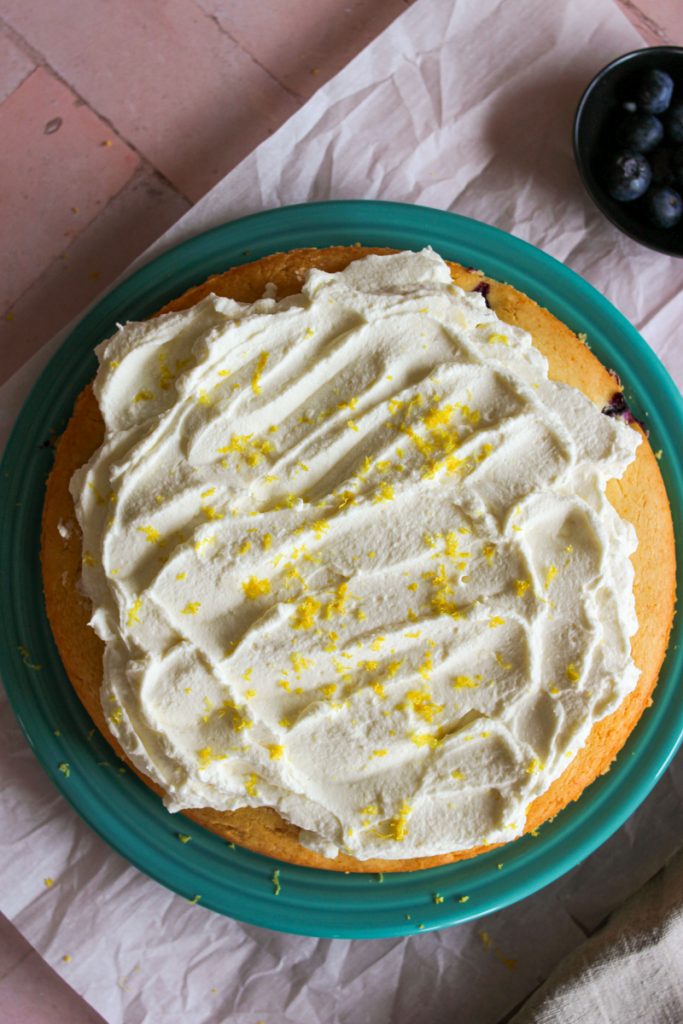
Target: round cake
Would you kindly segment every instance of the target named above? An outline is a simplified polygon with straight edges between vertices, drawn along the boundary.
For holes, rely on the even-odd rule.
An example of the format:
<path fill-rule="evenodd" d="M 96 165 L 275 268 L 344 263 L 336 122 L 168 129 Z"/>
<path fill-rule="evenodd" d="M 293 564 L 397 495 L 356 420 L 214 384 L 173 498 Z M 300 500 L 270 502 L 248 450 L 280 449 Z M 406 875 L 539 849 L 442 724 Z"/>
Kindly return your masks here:
<path fill-rule="evenodd" d="M 567 327 L 521 292 L 433 254 L 352 247 L 282 252 L 226 271 L 180 297 L 146 323 L 125 325 L 97 349 L 100 368 L 59 441 L 43 509 L 42 564 L 48 616 L 66 671 L 87 711 L 113 748 L 168 805 L 228 840 L 284 861 L 342 871 L 409 871 L 470 857 L 539 828 L 608 769 L 651 699 L 673 619 L 675 574 L 672 522 L 658 463 L 615 378 Z"/>

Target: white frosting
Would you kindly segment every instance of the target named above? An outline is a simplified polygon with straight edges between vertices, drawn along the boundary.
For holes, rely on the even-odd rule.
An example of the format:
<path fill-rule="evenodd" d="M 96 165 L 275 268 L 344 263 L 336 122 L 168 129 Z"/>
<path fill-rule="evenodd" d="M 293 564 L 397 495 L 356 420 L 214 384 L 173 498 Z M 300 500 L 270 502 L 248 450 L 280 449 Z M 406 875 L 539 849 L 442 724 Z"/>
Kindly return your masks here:
<path fill-rule="evenodd" d="M 300 296 L 245 305 L 211 295 L 188 311 L 126 326 L 100 347 L 95 390 L 106 426 L 105 443 L 71 481 L 84 541 L 83 585 L 93 604 L 92 626 L 106 643 L 102 700 L 112 731 L 136 765 L 164 788 L 168 808 L 271 806 L 302 829 L 302 842 L 329 854 L 339 847 L 360 858 L 429 855 L 512 839 L 524 829 L 526 807 L 564 771 L 597 720 L 616 708 L 639 679 L 628 642 L 636 628 L 631 561 L 637 538 L 604 497 L 607 479 L 621 476 L 640 440 L 636 431 L 601 414 L 579 391 L 548 381 L 546 363 L 525 332 L 499 321 L 480 295 L 453 286 L 446 263 L 427 250 L 358 260 L 339 275 L 310 271 Z"/>

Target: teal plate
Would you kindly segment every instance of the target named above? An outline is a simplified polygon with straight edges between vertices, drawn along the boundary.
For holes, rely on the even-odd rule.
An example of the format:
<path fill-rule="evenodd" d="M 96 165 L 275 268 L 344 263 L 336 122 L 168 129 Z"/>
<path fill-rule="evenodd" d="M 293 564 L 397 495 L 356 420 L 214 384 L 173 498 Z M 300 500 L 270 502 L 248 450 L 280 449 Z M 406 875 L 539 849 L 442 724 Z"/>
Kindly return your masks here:
<path fill-rule="evenodd" d="M 683 656 L 680 617 L 654 699 L 611 770 L 534 837 L 527 837 L 468 862 L 401 875 L 347 875 L 285 865 L 228 844 L 184 818 L 170 815 L 155 795 L 117 761 L 78 702 L 61 665 L 44 612 L 39 560 L 39 531 L 45 479 L 53 461 L 47 440 L 63 430 L 78 392 L 95 374 L 94 345 L 114 332 L 116 322 L 143 318 L 208 275 L 278 250 L 355 243 L 415 249 L 429 244 L 444 256 L 511 283 L 540 302 L 578 332 L 585 332 L 596 355 L 621 375 L 634 413 L 648 423 L 655 449 L 664 449 L 662 464 L 676 524 L 682 521 L 683 479 L 680 439 L 683 428 L 683 402 L 664 368 L 635 330 L 600 294 L 570 270 L 533 247 L 490 226 L 441 211 L 402 204 L 350 201 L 300 205 L 266 212 L 223 225 L 185 243 L 142 268 L 103 299 L 80 323 L 42 373 L 18 419 L 3 460 L 0 529 L 2 620 L 0 624 L 0 669 L 18 720 L 46 772 L 83 819 L 132 864 L 186 898 L 242 921 L 283 931 L 325 937 L 369 938 L 401 935 L 452 925 L 492 912 L 537 891 L 583 860 L 620 826 L 648 794 L 665 769 L 683 736 L 683 703 L 677 690 Z M 192 836 L 192 842 L 178 842 L 178 831 Z M 276 896 L 273 875 L 278 868 L 280 891 Z M 68 776 L 58 766 L 69 764 Z"/>

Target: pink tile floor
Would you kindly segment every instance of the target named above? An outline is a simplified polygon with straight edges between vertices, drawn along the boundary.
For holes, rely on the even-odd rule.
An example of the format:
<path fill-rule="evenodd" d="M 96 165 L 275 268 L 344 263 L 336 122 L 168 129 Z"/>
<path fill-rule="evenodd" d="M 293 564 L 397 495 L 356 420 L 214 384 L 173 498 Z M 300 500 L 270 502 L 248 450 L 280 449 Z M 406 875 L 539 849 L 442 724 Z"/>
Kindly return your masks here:
<path fill-rule="evenodd" d="M 412 0 L 172 0 L 48 0 L 0 0 L 0 218 L 3 246 L 0 280 L 0 384 L 114 279 L 143 250 L 394 19 Z M 0 914 L 0 1003 L 3 1024 L 95 1024 L 102 1019 L 68 987 L 68 961 L 53 971 Z M 648 44 L 683 43 L 682 0 L 617 0 Z"/>

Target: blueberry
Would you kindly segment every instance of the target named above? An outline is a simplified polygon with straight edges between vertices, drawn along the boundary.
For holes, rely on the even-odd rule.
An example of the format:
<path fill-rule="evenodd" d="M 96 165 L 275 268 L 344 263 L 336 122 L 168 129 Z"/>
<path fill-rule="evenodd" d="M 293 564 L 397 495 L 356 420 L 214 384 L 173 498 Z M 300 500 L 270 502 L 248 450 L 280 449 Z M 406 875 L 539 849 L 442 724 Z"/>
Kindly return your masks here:
<path fill-rule="evenodd" d="M 673 152 L 671 159 L 671 163 L 674 183 L 683 189 L 683 146 L 681 146 Z"/>
<path fill-rule="evenodd" d="M 657 186 L 648 192 L 644 201 L 646 211 L 651 222 L 657 226 L 668 229 L 674 227 L 680 220 L 683 215 L 683 201 L 680 194 L 675 190 L 667 186 Z"/>
<path fill-rule="evenodd" d="M 671 106 L 666 114 L 665 125 L 667 137 L 672 144 L 677 145 L 683 144 L 683 101 L 678 101 Z"/>
<path fill-rule="evenodd" d="M 632 151 L 624 151 L 615 155 L 607 169 L 606 183 L 609 194 L 615 199 L 621 202 L 627 202 L 637 199 L 645 193 L 652 181 L 652 171 L 646 158 L 640 154 Z"/>
<path fill-rule="evenodd" d="M 673 93 L 674 84 L 670 75 L 658 69 L 651 69 L 641 77 L 635 98 L 640 110 L 653 114 L 663 113 L 669 106 Z"/>
<path fill-rule="evenodd" d="M 661 121 L 655 115 L 644 113 L 627 113 L 621 120 L 616 131 L 615 138 L 619 146 L 642 153 L 647 153 L 656 148 L 662 140 L 664 135 L 664 128 Z"/>

